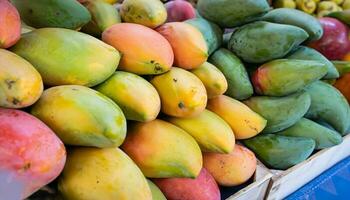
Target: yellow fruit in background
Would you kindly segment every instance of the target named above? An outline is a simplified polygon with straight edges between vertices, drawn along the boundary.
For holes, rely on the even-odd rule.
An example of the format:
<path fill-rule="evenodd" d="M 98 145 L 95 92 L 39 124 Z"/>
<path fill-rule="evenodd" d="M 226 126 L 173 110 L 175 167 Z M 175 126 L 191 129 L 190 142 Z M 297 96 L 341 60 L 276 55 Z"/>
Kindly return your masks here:
<path fill-rule="evenodd" d="M 273 6 L 276 8 L 288 8 L 295 9 L 296 7 L 296 3 L 292 0 L 275 0 Z"/>
<path fill-rule="evenodd" d="M 350 0 L 344 0 L 343 4 L 342 5 L 343 10 L 345 10 L 350 9 Z"/>
<path fill-rule="evenodd" d="M 338 6 L 335 2 L 331 1 L 323 1 L 318 4 L 317 13 L 318 13 L 317 15 L 318 17 L 322 17 L 332 12 L 338 11 Z"/>
<path fill-rule="evenodd" d="M 316 3 L 319 3 L 321 1 L 319 0 L 312 0 Z"/>
<path fill-rule="evenodd" d="M 118 0 L 102 0 L 105 2 L 110 4 L 114 4 L 118 2 Z"/>
<path fill-rule="evenodd" d="M 345 0 L 329 0 L 331 1 L 337 4 L 337 5 L 341 5 L 344 1 Z"/>
<path fill-rule="evenodd" d="M 317 6 L 316 5 L 315 1 L 311 0 L 296 0 L 296 2 L 297 8 L 305 12 L 310 14 L 314 12 L 315 11 Z"/>

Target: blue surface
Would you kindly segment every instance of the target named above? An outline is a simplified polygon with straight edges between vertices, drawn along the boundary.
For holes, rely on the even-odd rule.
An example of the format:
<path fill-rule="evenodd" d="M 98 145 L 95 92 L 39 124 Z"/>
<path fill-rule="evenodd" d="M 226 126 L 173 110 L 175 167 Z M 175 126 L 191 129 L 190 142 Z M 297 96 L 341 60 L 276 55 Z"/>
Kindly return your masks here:
<path fill-rule="evenodd" d="M 286 200 L 350 200 L 350 157 L 348 157 L 323 173 L 286 198 Z"/>

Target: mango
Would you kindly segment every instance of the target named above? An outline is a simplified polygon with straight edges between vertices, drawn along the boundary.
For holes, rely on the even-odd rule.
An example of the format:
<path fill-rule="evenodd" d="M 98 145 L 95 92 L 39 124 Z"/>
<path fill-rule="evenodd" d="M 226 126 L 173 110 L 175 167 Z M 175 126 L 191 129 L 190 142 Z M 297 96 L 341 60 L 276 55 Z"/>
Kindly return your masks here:
<path fill-rule="evenodd" d="M 169 70 L 173 64 L 174 58 L 174 53 L 168 41 L 161 35 L 155 31 L 142 25 L 127 23 L 122 23 L 113 25 L 103 32 L 102 37 L 103 41 L 119 50 L 123 54 L 119 69 L 141 75 L 148 74 L 160 74 Z"/>
<path fill-rule="evenodd" d="M 89 35 L 71 30 L 58 28 L 43 28 L 41 29 L 37 29 L 25 34 L 23 34 L 19 42 L 10 49 L 12 51 L 30 62 L 38 70 L 42 77 L 45 85 L 51 86 L 64 85 L 83 85 L 89 87 L 94 86 L 102 82 L 110 76 L 117 68 L 120 58 L 119 52 L 112 47 Z"/>
<path fill-rule="evenodd" d="M 260 95 L 275 96 L 283 96 L 291 94 L 302 90 L 306 86 L 320 79 L 327 74 L 327 68 L 322 62 L 314 61 L 301 60 L 287 59 L 278 59 L 266 63 L 259 67 L 255 72 L 252 77 L 253 83 L 256 93 Z"/>
<path fill-rule="evenodd" d="M 306 115 L 307 118 L 317 120 L 322 120 L 326 122 L 335 128 L 342 135 L 346 134 L 347 129 L 350 124 L 350 110 L 348 102 L 345 98 L 337 89 L 330 85 L 321 81 L 318 81 L 306 88 L 307 93 L 311 96 L 311 106 Z"/>
<path fill-rule="evenodd" d="M 223 0 L 219 1 L 215 0 L 199 0 L 197 4 L 197 8 L 201 16 L 202 16 L 208 20 L 213 22 L 225 28 L 238 26 L 255 20 L 259 17 L 266 12 L 270 10 L 270 6 L 266 0 L 237 0 L 233 1 L 229 0 Z"/>
<path fill-rule="evenodd" d="M 228 84 L 226 79 L 223 73 L 215 66 L 207 62 L 206 62 L 199 67 L 193 70 L 190 71 L 199 78 L 205 86 L 207 93 L 209 99 L 225 93 L 228 87 Z"/>
<path fill-rule="evenodd" d="M 251 63 L 261 63 L 269 61 L 275 59 L 282 58 L 308 38 L 307 32 L 300 28 L 295 26 L 289 25 L 279 24 L 261 21 L 257 21 L 243 26 L 238 28 L 232 35 L 228 44 L 228 48 L 241 58 L 246 62 Z"/>
<path fill-rule="evenodd" d="M 8 48 L 13 45 L 20 39 L 21 29 L 21 25 L 20 16 L 17 10 L 16 9 L 9 1 L 5 0 L 0 0 L 0 20 L 1 18 L 0 25 L 0 48 Z"/>
<path fill-rule="evenodd" d="M 174 65 L 181 68 L 188 69 L 193 69 L 198 67 L 206 61 L 208 57 L 208 48 L 204 38 L 202 34 L 198 29 L 191 25 L 187 23 L 181 22 L 170 22 L 166 23 L 158 28 L 156 30 L 168 40 L 174 52 Z"/>
<path fill-rule="evenodd" d="M 208 101 L 207 109 L 215 113 L 227 122 L 230 126 L 234 133 L 236 139 L 246 139 L 254 136 L 258 134 L 265 128 L 267 121 L 262 117 L 253 111 L 248 107 L 239 101 L 224 95 L 221 95 Z"/>
<path fill-rule="evenodd" d="M 151 28 L 155 28 L 162 24 L 166 21 L 167 17 L 167 11 L 165 7 L 161 1 L 159 0 L 124 0 L 121 6 L 120 13 L 122 18 L 124 22 L 140 24 Z"/>
<path fill-rule="evenodd" d="M 308 111 L 310 107 L 311 103 L 311 97 L 305 92 L 300 92 L 288 96 L 282 97 L 278 97 L 256 96 L 251 98 L 243 102 L 249 107 L 249 108 L 263 117 L 267 120 L 267 125 L 263 131 L 263 133 L 274 133 L 288 128 L 293 125 L 301 119 Z"/>
<path fill-rule="evenodd" d="M 31 114 L 37 117 L 54 130 L 54 131 L 66 145 L 92 146 L 104 148 L 109 147 L 117 147 L 123 142 L 126 134 L 126 120 L 120 108 L 111 100 L 102 94 L 87 87 L 74 85 L 68 85 L 64 86 L 58 86 L 47 89 L 40 98 L 38 102 L 31 108 Z"/>
<path fill-rule="evenodd" d="M 15 108 L 21 108 L 26 107 L 31 105 L 37 101 L 41 95 L 43 91 L 43 84 L 42 79 L 40 75 L 36 69 L 28 62 L 24 59 L 9 51 L 0 48 L 0 107 Z"/>
<path fill-rule="evenodd" d="M 350 89 L 349 85 L 350 79 L 350 73 L 348 73 L 346 74 L 335 82 L 334 87 L 336 87 L 343 95 L 347 100 L 349 104 L 350 102 Z"/>
<path fill-rule="evenodd" d="M 0 183 L 2 191 L 7 191 L 6 194 L 1 194 L 1 198 L 3 197 L 11 199 L 25 199 L 33 193 L 52 181 L 60 174 L 64 166 L 66 158 L 66 152 L 63 144 L 51 129 L 38 119 L 29 114 L 19 110 L 7 109 L 0 108 L 0 171 L 1 176 Z"/>
<path fill-rule="evenodd" d="M 180 0 L 174 0 L 172 1 L 168 1 L 164 4 L 166 8 L 167 12 L 167 22 L 181 22 L 190 19 L 196 18 L 196 9 L 193 7 L 196 5 L 190 4 L 195 2 L 192 2 Z"/>
<path fill-rule="evenodd" d="M 209 58 L 209 62 L 215 65 L 224 75 L 228 83 L 228 88 L 225 94 L 233 98 L 240 100 L 246 99 L 253 95 L 253 87 L 251 83 L 247 72 L 245 67 L 239 58 L 234 54 L 228 50 L 221 47 L 220 49 L 214 52 Z"/>
<path fill-rule="evenodd" d="M 208 153 L 203 153 L 203 164 L 204 168 L 208 170 L 213 176 L 219 185 L 224 186 L 236 186 L 244 183 L 250 179 L 253 175 L 256 169 L 257 165 L 257 160 L 253 152 L 241 145 L 236 144 L 234 150 L 230 154 Z"/>
<path fill-rule="evenodd" d="M 190 117 L 195 116 L 199 114 L 205 109 L 207 102 L 207 96 L 205 87 L 201 81 L 193 74 L 181 68 L 173 67 L 169 72 L 153 77 L 150 81 L 159 93 L 161 101 L 161 111 L 166 114 L 171 116 L 178 117 Z"/>
<path fill-rule="evenodd" d="M 150 188 L 152 195 L 152 200 L 167 200 L 166 198 L 160 189 L 151 181 L 147 179 L 148 184 Z"/>
<path fill-rule="evenodd" d="M 320 4 L 316 5 L 316 2 L 313 0 L 296 0 L 296 4 L 298 9 L 306 13 L 310 14 L 314 13 L 314 12 L 319 5 Z"/>
<path fill-rule="evenodd" d="M 24 0 L 10 0 L 18 10 L 23 21 L 30 26 L 37 28 L 51 27 L 72 29 L 74 30 L 78 29 L 90 21 L 91 17 L 89 11 L 76 0 L 36 0 L 32 1 Z"/>
<path fill-rule="evenodd" d="M 289 8 L 294 9 L 296 8 L 296 4 L 294 0 L 274 0 L 273 3 L 273 7 L 276 8 Z"/>
<path fill-rule="evenodd" d="M 350 62 L 348 61 L 332 61 L 332 65 L 333 63 L 339 73 L 340 78 L 341 77 L 349 73 L 350 73 Z"/>
<path fill-rule="evenodd" d="M 82 147 L 70 149 L 64 170 L 58 181 L 58 189 L 64 199 L 79 200 L 108 199 L 137 199 L 152 200 L 152 194 L 145 178 L 140 170 L 126 154 L 117 148 L 103 148 L 105 149 Z"/>
<path fill-rule="evenodd" d="M 290 53 L 286 58 L 291 59 L 308 60 L 312 60 L 316 61 L 321 62 L 326 65 L 326 66 L 328 70 L 327 74 L 322 78 L 325 79 L 331 79 L 338 78 L 339 76 L 339 74 L 337 70 L 333 64 L 324 56 L 320 53 L 314 49 L 304 46 L 299 46 L 295 51 Z"/>

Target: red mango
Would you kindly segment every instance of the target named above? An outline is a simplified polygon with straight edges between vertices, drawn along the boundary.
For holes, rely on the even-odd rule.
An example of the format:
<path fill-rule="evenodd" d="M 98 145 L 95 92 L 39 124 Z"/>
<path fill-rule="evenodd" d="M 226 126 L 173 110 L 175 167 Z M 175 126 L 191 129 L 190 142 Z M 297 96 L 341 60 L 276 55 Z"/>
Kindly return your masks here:
<path fill-rule="evenodd" d="M 0 0 L 0 48 L 8 48 L 15 44 L 19 39 L 20 38 L 21 30 L 21 26 L 20 17 L 18 12 L 14 6 L 7 0 Z"/>
<path fill-rule="evenodd" d="M 191 19 L 196 17 L 196 13 L 194 8 L 191 3 L 188 2 L 183 0 L 175 0 L 166 3 L 165 6 L 167 10 L 168 17 L 167 18 L 167 22 L 181 22 L 186 20 Z"/>

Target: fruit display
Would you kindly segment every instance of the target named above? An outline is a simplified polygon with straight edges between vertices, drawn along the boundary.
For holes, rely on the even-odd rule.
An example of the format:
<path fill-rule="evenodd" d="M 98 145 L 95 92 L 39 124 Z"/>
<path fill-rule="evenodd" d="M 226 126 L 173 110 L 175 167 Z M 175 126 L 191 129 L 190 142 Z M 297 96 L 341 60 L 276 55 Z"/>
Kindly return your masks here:
<path fill-rule="evenodd" d="M 307 1 L 275 1 L 273 5 L 284 8 L 272 9 L 267 0 L 203 0 L 193 1 L 177 0 L 171 1 L 149 0 L 50 0 L 0 0 L 0 174 L 5 174 L 6 179 L 0 179 L 0 185 L 6 185 L 12 199 L 87 200 L 220 200 L 223 196 L 222 188 L 234 189 L 255 181 L 259 165 L 275 170 L 285 170 L 304 161 L 317 151 L 340 144 L 346 134 L 350 132 L 350 42 L 348 36 L 348 13 L 335 13 L 319 19 L 290 7 L 306 8 L 318 4 L 321 11 L 338 1 L 321 2 Z M 50 196 L 37 197 L 47 189 Z M 11 193 L 13 185 L 18 186 L 18 191 Z"/>

